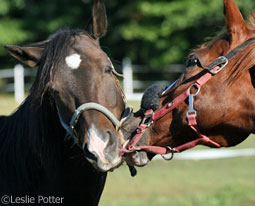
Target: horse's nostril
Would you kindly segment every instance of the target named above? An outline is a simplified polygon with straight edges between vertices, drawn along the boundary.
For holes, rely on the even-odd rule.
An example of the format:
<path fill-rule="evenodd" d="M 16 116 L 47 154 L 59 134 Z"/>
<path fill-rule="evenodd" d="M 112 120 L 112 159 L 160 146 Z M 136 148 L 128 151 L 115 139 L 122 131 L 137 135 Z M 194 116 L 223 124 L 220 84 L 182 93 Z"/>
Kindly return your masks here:
<path fill-rule="evenodd" d="M 104 139 L 106 143 L 107 141 L 107 144 L 104 150 L 104 154 L 107 160 L 108 159 L 109 161 L 113 161 L 118 155 L 116 155 L 118 150 L 118 142 L 117 137 L 118 139 L 117 135 L 114 134 L 109 130 L 104 133 Z"/>
<path fill-rule="evenodd" d="M 107 146 L 111 140 L 111 136 L 112 136 L 110 131 L 106 131 L 104 134 L 104 138 L 103 136 L 104 140 L 104 142 L 107 142 Z"/>
<path fill-rule="evenodd" d="M 116 140 L 116 136 L 114 135 L 113 135 L 111 131 L 106 131 L 104 134 L 104 141 L 107 143 L 106 148 L 106 149 L 109 148 L 113 149 L 114 148 L 110 148 L 115 145 Z"/>

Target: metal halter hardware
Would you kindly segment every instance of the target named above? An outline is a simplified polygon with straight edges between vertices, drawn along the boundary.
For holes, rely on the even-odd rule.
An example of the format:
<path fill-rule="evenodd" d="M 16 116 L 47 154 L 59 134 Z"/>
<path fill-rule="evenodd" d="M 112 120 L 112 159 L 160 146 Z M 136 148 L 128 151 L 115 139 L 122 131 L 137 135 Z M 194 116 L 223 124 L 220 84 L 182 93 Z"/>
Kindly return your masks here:
<path fill-rule="evenodd" d="M 209 72 L 214 75 L 221 71 L 228 63 L 228 59 L 224 56 L 221 56 L 219 57 L 211 64 L 204 67 L 204 69 L 208 69 Z M 216 70 L 213 69 L 217 66 L 221 66 Z"/>
<path fill-rule="evenodd" d="M 140 124 L 146 124 L 148 128 L 149 126 L 150 128 L 150 126 L 153 122 L 153 110 L 149 110 L 145 112 L 144 115 L 144 116 Z"/>
<path fill-rule="evenodd" d="M 187 118 L 190 114 L 194 114 L 196 116 L 197 113 L 195 109 L 194 111 L 194 99 L 196 95 L 200 92 L 200 88 L 197 84 L 193 84 L 188 88 L 190 92 L 191 88 L 195 87 L 197 90 L 195 93 L 196 94 L 190 94 L 189 97 L 189 101 L 188 99 L 189 104 L 189 108 L 187 112 L 186 113 Z"/>
<path fill-rule="evenodd" d="M 166 155 L 161 155 L 161 157 L 165 160 L 169 161 L 173 159 L 175 151 L 174 149 L 169 146 L 165 147 L 170 151 L 168 152 L 172 155 L 170 157 L 164 156 Z"/>

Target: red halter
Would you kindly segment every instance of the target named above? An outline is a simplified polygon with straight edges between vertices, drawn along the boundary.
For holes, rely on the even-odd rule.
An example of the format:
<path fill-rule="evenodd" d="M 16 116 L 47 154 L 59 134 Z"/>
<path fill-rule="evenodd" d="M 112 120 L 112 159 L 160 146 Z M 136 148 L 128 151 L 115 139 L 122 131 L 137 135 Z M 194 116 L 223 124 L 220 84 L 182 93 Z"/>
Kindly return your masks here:
<path fill-rule="evenodd" d="M 127 141 L 123 148 L 119 150 L 119 155 L 122 156 L 126 153 L 130 153 L 142 150 L 147 152 L 152 153 L 163 155 L 170 153 L 172 154 L 168 160 L 172 159 L 174 153 L 178 153 L 183 151 L 194 147 L 198 145 L 205 145 L 219 148 L 222 146 L 205 135 L 201 134 L 197 129 L 196 112 L 193 107 L 194 97 L 199 93 L 200 89 L 212 76 L 216 74 L 220 71 L 227 65 L 229 60 L 247 46 L 250 42 L 255 40 L 254 37 L 246 41 L 242 44 L 230 52 L 225 56 L 221 56 L 208 66 L 202 67 L 208 71 L 186 90 L 172 101 L 155 112 L 152 110 L 147 110 L 144 114 L 144 118 L 143 120 L 137 129 L 135 136 L 130 140 Z M 146 130 L 154 121 L 160 119 L 179 105 L 187 99 L 189 96 L 189 109 L 186 115 L 190 128 L 194 130 L 198 137 L 199 138 L 179 146 L 173 148 L 169 147 L 151 146 L 146 145 L 142 146 L 136 146 L 136 145 Z M 195 94 L 191 94 L 191 87 L 195 87 L 197 90 Z"/>
<path fill-rule="evenodd" d="M 212 145 L 216 147 L 220 147 L 219 144 L 211 140 L 206 136 L 199 133 L 196 127 L 197 126 L 196 117 L 196 113 L 193 109 L 193 100 L 194 96 L 196 96 L 200 89 L 202 85 L 206 83 L 212 76 L 211 72 L 206 74 L 199 78 L 196 82 L 180 95 L 177 97 L 170 103 L 166 105 L 154 113 L 153 110 L 147 110 L 144 115 L 145 115 L 144 119 L 137 129 L 136 134 L 119 152 L 120 157 L 126 153 L 131 153 L 138 150 L 142 150 L 148 152 L 163 155 L 169 153 L 181 152 L 187 149 L 192 148 L 199 144 L 206 144 Z M 172 148 L 168 147 L 152 146 L 135 146 L 143 135 L 147 128 L 149 128 L 153 121 L 157 120 L 169 113 L 181 103 L 184 102 L 187 97 L 189 97 L 189 110 L 187 113 L 188 125 L 196 132 L 199 137 L 198 139 L 189 142 L 180 146 Z M 196 94 L 191 94 L 190 89 L 196 86 L 197 90 Z M 212 69 L 216 71 L 221 68 L 218 66 Z M 149 119 L 148 123 L 144 122 Z"/>

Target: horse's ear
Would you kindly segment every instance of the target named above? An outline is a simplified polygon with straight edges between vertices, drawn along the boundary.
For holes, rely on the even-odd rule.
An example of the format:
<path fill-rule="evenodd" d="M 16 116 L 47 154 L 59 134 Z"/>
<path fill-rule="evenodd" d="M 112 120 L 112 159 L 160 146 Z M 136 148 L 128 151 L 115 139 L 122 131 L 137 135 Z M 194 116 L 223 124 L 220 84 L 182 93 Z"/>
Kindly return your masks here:
<path fill-rule="evenodd" d="M 12 56 L 22 62 L 26 64 L 31 67 L 32 67 L 36 66 L 40 59 L 43 51 L 43 48 L 35 47 L 24 47 L 9 45 L 5 45 L 4 47 L 10 54 Z"/>
<path fill-rule="evenodd" d="M 227 27 L 228 31 L 231 36 L 232 40 L 237 41 L 238 41 L 242 40 L 242 36 L 244 36 L 247 31 L 247 27 L 244 19 L 240 11 L 237 6 L 234 2 L 233 0 L 224 0 L 224 11 Z"/>
<path fill-rule="evenodd" d="M 92 13 L 92 18 L 87 28 L 88 32 L 96 39 L 98 39 L 105 35 L 107 28 L 107 24 L 108 26 L 106 11 L 105 6 L 103 0 L 95 0 Z"/>

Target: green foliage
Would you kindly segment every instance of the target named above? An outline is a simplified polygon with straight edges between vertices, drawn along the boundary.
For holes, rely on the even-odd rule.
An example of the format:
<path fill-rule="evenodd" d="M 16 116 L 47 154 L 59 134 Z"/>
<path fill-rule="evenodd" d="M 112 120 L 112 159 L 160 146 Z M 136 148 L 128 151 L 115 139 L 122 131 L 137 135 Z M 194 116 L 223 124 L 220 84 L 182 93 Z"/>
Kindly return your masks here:
<path fill-rule="evenodd" d="M 172 1 L 143 0 L 139 1 L 133 2 L 132 10 L 129 14 L 128 22 L 120 26 L 119 33 L 123 38 L 125 40 L 136 48 L 128 48 L 129 55 L 137 62 L 146 63 L 153 65 L 163 65 L 171 63 L 180 63 L 185 61 L 185 58 L 190 49 L 194 48 L 197 44 L 202 43 L 205 37 L 213 37 L 219 32 L 224 25 L 223 6 L 222 0 L 191 0 L 174 0 Z M 249 11 L 250 13 L 250 8 L 255 8 L 255 3 L 253 0 L 241 1 L 236 1 L 246 17 Z"/>
<path fill-rule="evenodd" d="M 145 0 L 129 1 L 105 0 L 109 21 L 109 27 L 107 35 L 101 41 L 101 45 L 105 46 L 110 49 L 105 50 L 111 57 L 119 61 L 126 56 L 130 57 L 134 63 L 148 64 L 151 66 L 160 66 L 172 63 L 184 63 L 187 55 L 191 49 L 203 42 L 204 38 L 214 36 L 224 28 L 223 4 L 221 0 Z M 42 1 L 34 0 L 0 0 L 0 50 L 1 66 L 7 62 L 7 53 L 3 50 L 2 45 L 7 44 L 25 44 L 43 40 L 60 28 L 70 27 L 71 28 L 86 28 L 86 25 L 91 15 L 91 9 L 93 4 L 93 0 L 77 0 L 73 1 L 67 0 L 46 0 Z M 245 17 L 247 17 L 251 9 L 255 7 L 255 0 L 235 0 Z"/>
<path fill-rule="evenodd" d="M 24 31 L 22 27 L 24 23 L 23 21 L 15 16 L 15 11 L 24 9 L 24 1 L 22 0 L 1 0 L 0 3 L 0 45 L 7 44 L 13 44 L 21 42 L 27 40 L 25 39 L 29 36 L 29 32 Z M 0 46 L 0 54 L 2 54 L 3 50 L 2 46 L 1 48 Z"/>

